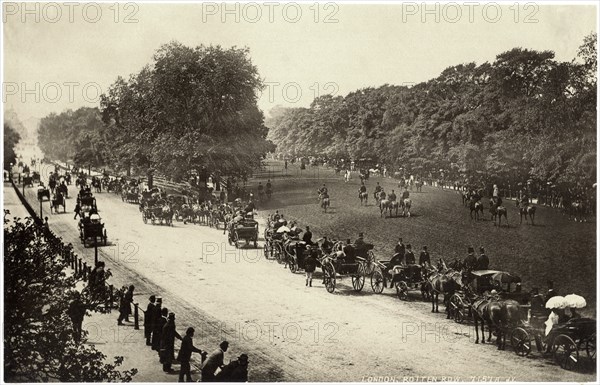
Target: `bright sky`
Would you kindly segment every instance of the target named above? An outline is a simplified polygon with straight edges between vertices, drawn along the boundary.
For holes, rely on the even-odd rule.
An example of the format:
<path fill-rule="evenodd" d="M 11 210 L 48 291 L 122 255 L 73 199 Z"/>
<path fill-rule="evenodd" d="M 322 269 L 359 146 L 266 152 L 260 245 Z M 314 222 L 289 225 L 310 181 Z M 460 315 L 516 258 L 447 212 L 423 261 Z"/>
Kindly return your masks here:
<path fill-rule="evenodd" d="M 96 3 L 76 3 L 72 6 L 31 3 L 3 3 L 3 56 L 4 68 L 3 99 L 6 108 L 14 108 L 22 121 L 81 106 L 99 106 L 97 92 L 106 90 L 118 75 L 126 77 L 150 62 L 153 52 L 162 44 L 175 40 L 187 45 L 247 46 L 260 74 L 270 86 L 263 93 L 258 105 L 266 112 L 275 105 L 292 106 L 308 106 L 316 94 L 334 93 L 344 95 L 361 87 L 422 82 L 436 76 L 446 67 L 460 63 L 493 61 L 496 55 L 514 47 L 556 51 L 557 60 L 572 60 L 585 35 L 597 30 L 597 8 L 591 5 L 546 5 L 539 3 L 521 3 L 516 7 L 512 1 L 503 5 L 470 2 L 426 4 L 419 1 L 405 4 L 283 3 L 273 2 L 269 4 L 246 3 L 164 4 L 137 3 L 103 4 L 99 10 Z"/>

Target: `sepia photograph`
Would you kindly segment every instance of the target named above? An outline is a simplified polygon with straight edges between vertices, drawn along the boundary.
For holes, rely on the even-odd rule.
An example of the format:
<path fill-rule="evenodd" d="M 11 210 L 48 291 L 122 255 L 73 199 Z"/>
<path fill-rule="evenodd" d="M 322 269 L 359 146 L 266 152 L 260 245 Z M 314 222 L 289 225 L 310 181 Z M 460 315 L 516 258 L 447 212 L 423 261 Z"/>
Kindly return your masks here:
<path fill-rule="evenodd" d="M 404 383 L 596 383 L 597 279 L 598 2 L 592 1 L 118 1 L 2 2 L 3 244 L 2 285 L 3 383 L 173 382 Z"/>

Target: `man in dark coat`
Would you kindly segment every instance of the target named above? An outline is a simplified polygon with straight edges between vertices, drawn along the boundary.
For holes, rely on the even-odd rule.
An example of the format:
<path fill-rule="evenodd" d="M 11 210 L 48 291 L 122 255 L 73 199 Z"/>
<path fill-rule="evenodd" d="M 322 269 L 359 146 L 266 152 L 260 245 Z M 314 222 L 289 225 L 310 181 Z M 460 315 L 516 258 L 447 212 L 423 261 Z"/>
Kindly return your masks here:
<path fill-rule="evenodd" d="M 193 352 L 200 353 L 202 358 L 202 362 L 204 362 L 208 353 L 201 350 L 195 347 L 192 339 L 194 335 L 195 330 L 193 327 L 189 327 L 186 331 L 186 335 L 183 337 L 180 349 L 177 358 L 181 365 L 180 367 L 179 382 L 184 382 L 184 375 L 187 382 L 193 382 L 191 375 L 190 359 Z"/>
<path fill-rule="evenodd" d="M 304 262 L 304 267 L 306 275 L 306 286 L 312 287 L 312 280 L 313 274 L 316 268 L 317 262 L 316 256 L 317 254 L 316 250 L 310 245 L 307 245 L 306 256 Z"/>
<path fill-rule="evenodd" d="M 131 308 L 131 304 L 133 301 L 133 296 L 134 286 L 130 285 L 126 293 L 121 297 L 119 310 L 120 314 L 118 320 L 118 325 L 123 325 L 122 321 L 124 320 L 129 323 L 129 316 L 132 313 Z"/>
<path fill-rule="evenodd" d="M 463 263 L 466 270 L 469 272 L 473 271 L 477 265 L 477 259 L 474 255 L 474 248 L 469 246 L 468 251 L 468 256 L 464 259 Z"/>
<path fill-rule="evenodd" d="M 67 313 L 71 320 L 73 325 L 73 335 L 74 339 L 78 344 L 81 340 L 82 330 L 82 323 L 86 313 L 86 307 L 81 299 L 80 293 L 76 291 L 75 298 L 71 302 L 67 311 Z"/>
<path fill-rule="evenodd" d="M 405 246 L 403 243 L 402 238 L 399 238 L 398 241 L 397 245 L 395 247 L 394 252 L 403 256 L 405 255 Z"/>
<path fill-rule="evenodd" d="M 313 244 L 312 239 L 312 233 L 310 230 L 309 226 L 306 226 L 306 230 L 304 234 L 302 239 L 306 244 L 311 245 Z"/>
<path fill-rule="evenodd" d="M 220 372 L 216 376 L 216 382 L 248 382 L 248 357 L 246 354 L 242 354 L 235 360 L 224 366 Z"/>
<path fill-rule="evenodd" d="M 151 347 L 151 339 L 153 328 L 154 315 L 155 301 L 156 299 L 154 295 L 150 296 L 146 311 L 144 313 L 144 333 L 146 340 L 146 345 Z"/>
<path fill-rule="evenodd" d="M 154 348 L 154 335 L 156 335 L 157 344 L 156 345 L 156 350 L 158 354 L 161 365 L 164 361 L 162 353 L 161 355 L 162 338 L 164 327 L 168 320 L 168 316 L 169 312 L 167 307 L 160 309 L 160 317 L 155 322 L 155 329 L 153 333 L 153 350 Z"/>
<path fill-rule="evenodd" d="M 152 346 L 152 350 L 159 351 L 160 345 L 160 339 L 162 331 L 160 327 L 160 322 L 162 315 L 162 308 L 161 310 L 162 302 L 162 298 L 158 297 L 154 308 L 152 317 L 153 321 L 152 324 L 153 326 L 151 342 Z"/>
<path fill-rule="evenodd" d="M 176 330 L 175 321 L 175 313 L 169 313 L 167 321 L 163 328 L 161 339 L 161 351 L 160 349 L 162 363 L 163 363 L 163 372 L 169 372 L 172 370 L 171 366 L 174 359 L 174 348 L 175 338 L 182 340 L 182 338 Z"/>
<path fill-rule="evenodd" d="M 420 254 L 419 261 L 419 265 L 424 266 L 431 266 L 430 254 L 428 253 L 427 246 L 423 246 L 423 248 Z"/>
<path fill-rule="evenodd" d="M 480 247 L 480 255 L 477 261 L 477 266 L 476 270 L 488 270 L 489 268 L 489 258 L 486 256 L 485 251 L 483 247 Z"/>
<path fill-rule="evenodd" d="M 410 244 L 406 245 L 405 260 L 406 265 L 411 265 L 415 264 L 415 257 L 413 251 L 412 253 L 412 248 Z"/>
<path fill-rule="evenodd" d="M 219 348 L 211 353 L 208 358 L 204 363 L 202 370 L 202 382 L 216 382 L 215 373 L 218 368 L 223 368 L 224 364 L 223 362 L 224 358 L 224 354 L 228 349 L 229 342 L 223 341 L 219 346 Z"/>

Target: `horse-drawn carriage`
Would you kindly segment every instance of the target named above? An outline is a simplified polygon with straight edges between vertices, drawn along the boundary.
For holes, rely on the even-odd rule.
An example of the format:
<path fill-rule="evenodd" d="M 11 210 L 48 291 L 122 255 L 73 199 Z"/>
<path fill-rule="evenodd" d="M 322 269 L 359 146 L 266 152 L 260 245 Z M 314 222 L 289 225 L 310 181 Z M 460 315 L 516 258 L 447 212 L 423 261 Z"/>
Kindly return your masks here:
<path fill-rule="evenodd" d="M 511 344 L 516 354 L 522 356 L 526 356 L 530 354 L 532 350 L 532 341 L 534 341 L 538 352 L 551 354 L 556 362 L 562 369 L 573 370 L 580 364 L 580 352 L 584 352 L 591 361 L 595 364 L 596 356 L 596 320 L 589 318 L 572 318 L 566 322 L 555 326 L 546 335 L 544 324 L 539 322 L 525 322 L 520 326 L 512 330 L 510 338 Z"/>
<path fill-rule="evenodd" d="M 161 199 L 162 200 L 148 202 L 145 205 L 141 206 L 142 212 L 142 218 L 144 223 L 147 224 L 149 220 L 153 225 L 158 223 L 159 224 L 165 224 L 172 227 L 173 221 L 173 212 L 170 205 L 166 201 Z"/>
<path fill-rule="evenodd" d="M 321 259 L 321 266 L 323 273 L 324 281 L 326 290 L 332 294 L 335 290 L 338 278 L 351 277 L 353 289 L 358 292 L 363 289 L 366 276 L 368 275 L 369 265 L 368 261 L 364 258 L 357 256 L 354 258 L 349 260 L 345 259 L 338 259 L 338 253 L 335 252 Z"/>
<path fill-rule="evenodd" d="M 37 197 L 38 201 L 43 201 L 44 199 L 45 197 L 49 202 L 51 198 L 50 191 L 49 189 L 41 185 L 38 188 L 37 193 Z"/>
<path fill-rule="evenodd" d="M 371 286 L 374 293 L 381 294 L 389 281 L 395 289 L 397 295 L 400 300 L 408 300 L 408 291 L 419 289 L 423 295 L 424 291 L 424 286 L 427 282 L 426 277 L 422 266 L 414 264 L 405 265 L 389 266 L 389 261 L 375 261 L 375 268 L 371 277 Z"/>
<path fill-rule="evenodd" d="M 22 184 L 23 186 L 32 187 L 34 186 L 34 184 L 32 176 L 26 175 L 27 176 L 23 176 L 22 180 Z"/>
<path fill-rule="evenodd" d="M 40 178 L 40 173 L 36 171 L 34 171 L 31 176 L 32 179 L 32 183 L 37 184 L 39 184 L 41 179 Z"/>
<path fill-rule="evenodd" d="M 257 248 L 258 234 L 258 222 L 253 219 L 246 218 L 235 222 L 232 221 L 229 226 L 228 235 L 228 240 L 230 244 L 235 245 L 236 249 L 240 247 L 239 242 L 244 241 L 247 246 L 251 242 L 253 242 L 254 248 Z"/>
<path fill-rule="evenodd" d="M 101 223 L 101 220 L 98 214 L 93 213 L 87 212 L 82 212 L 82 217 L 79 223 L 80 238 L 85 247 L 91 246 L 95 244 L 100 240 L 105 246 L 107 243 L 107 233 L 103 223 Z"/>
<path fill-rule="evenodd" d="M 136 186 L 131 186 L 131 185 L 122 188 L 121 195 L 122 201 L 125 202 L 129 203 L 138 204 L 139 202 L 139 188 Z"/>
<path fill-rule="evenodd" d="M 95 209 L 97 209 L 96 203 L 96 199 L 91 192 L 92 191 L 86 190 L 82 190 L 84 191 L 80 191 L 77 198 L 77 202 L 81 207 L 85 206 L 89 206 Z"/>
<path fill-rule="evenodd" d="M 182 221 L 186 223 L 190 220 L 192 220 L 193 214 L 193 210 L 190 205 L 190 200 L 188 196 L 180 194 L 171 194 L 167 195 L 167 199 L 174 213 L 175 221 Z"/>

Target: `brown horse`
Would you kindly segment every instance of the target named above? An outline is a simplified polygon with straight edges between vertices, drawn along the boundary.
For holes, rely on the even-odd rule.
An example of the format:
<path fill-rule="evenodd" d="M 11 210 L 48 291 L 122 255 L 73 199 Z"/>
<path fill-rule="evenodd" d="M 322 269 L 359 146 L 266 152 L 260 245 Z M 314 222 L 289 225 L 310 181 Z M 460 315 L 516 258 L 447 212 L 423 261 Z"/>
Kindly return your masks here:
<path fill-rule="evenodd" d="M 520 221 L 521 225 L 524 216 L 527 223 L 528 221 L 528 215 L 531 219 L 531 224 L 534 225 L 534 223 L 536 208 L 535 206 L 525 205 L 519 205 Z"/>
<path fill-rule="evenodd" d="M 508 332 L 518 325 L 521 319 L 519 303 L 514 300 L 501 300 L 496 296 L 489 296 L 475 301 L 472 305 L 472 313 L 476 334 L 475 344 L 479 343 L 479 324 L 481 324 L 482 343 L 485 343 L 485 325 L 487 322 L 488 328 L 488 341 L 491 340 L 492 330 L 496 332 L 497 338 L 496 342 L 498 349 L 504 349 L 506 344 L 506 336 Z"/>
<path fill-rule="evenodd" d="M 496 225 L 496 219 L 498 219 L 498 226 L 501 226 L 501 222 L 503 215 L 504 217 L 507 225 L 508 227 L 507 211 L 506 207 L 497 204 L 494 200 L 495 199 L 490 199 L 490 207 L 489 211 L 491 215 L 491 219 Z"/>
<path fill-rule="evenodd" d="M 429 286 L 428 289 L 432 303 L 432 312 L 439 312 L 439 307 L 438 302 L 439 294 L 443 294 L 443 302 L 446 306 L 446 310 L 448 310 L 449 303 L 448 302 L 449 298 L 454 294 L 454 292 L 462 288 L 462 273 L 459 271 L 455 271 L 447 268 L 442 259 L 441 262 L 441 268 L 438 272 L 434 272 L 427 278 Z M 447 318 L 449 318 L 449 314 L 448 312 Z"/>
<path fill-rule="evenodd" d="M 469 202 L 470 216 L 471 219 L 474 219 L 473 217 L 473 213 L 475 213 L 475 219 L 479 220 L 481 215 L 482 220 L 483 218 L 484 211 L 483 204 L 478 200 L 471 199 Z"/>

